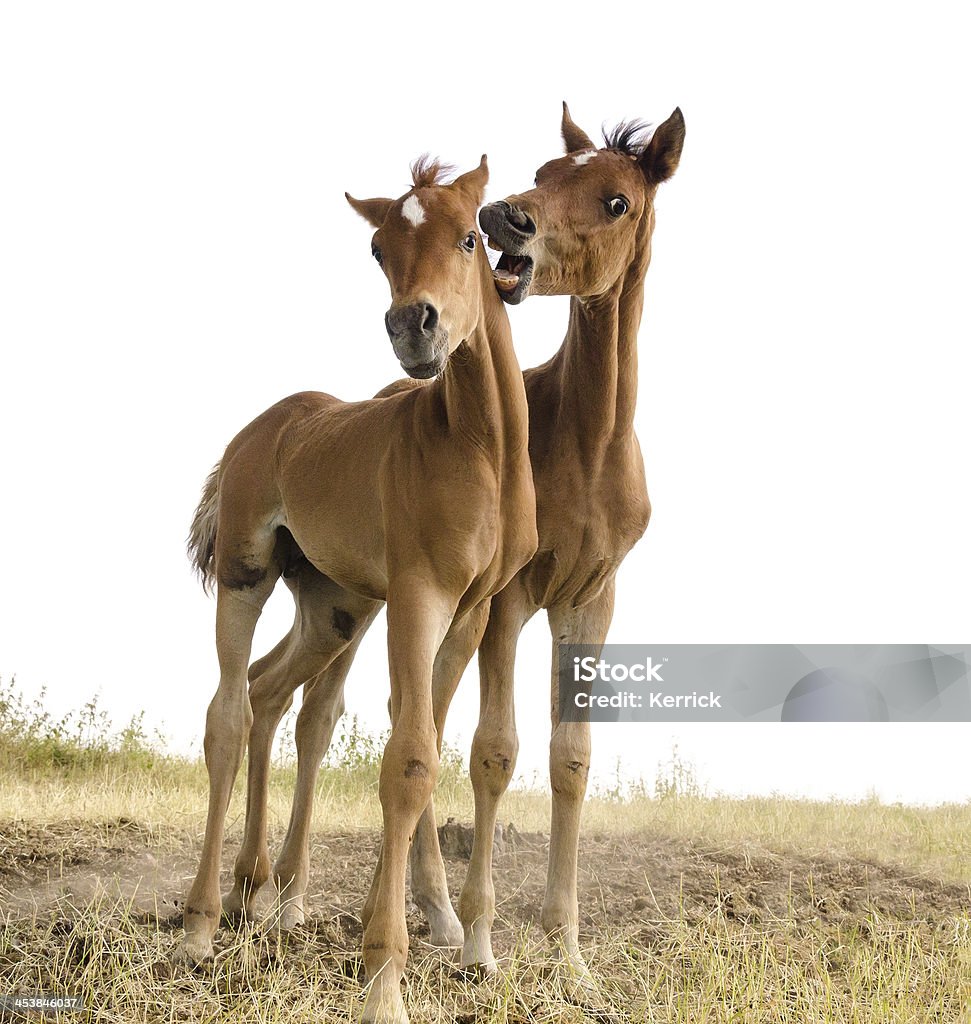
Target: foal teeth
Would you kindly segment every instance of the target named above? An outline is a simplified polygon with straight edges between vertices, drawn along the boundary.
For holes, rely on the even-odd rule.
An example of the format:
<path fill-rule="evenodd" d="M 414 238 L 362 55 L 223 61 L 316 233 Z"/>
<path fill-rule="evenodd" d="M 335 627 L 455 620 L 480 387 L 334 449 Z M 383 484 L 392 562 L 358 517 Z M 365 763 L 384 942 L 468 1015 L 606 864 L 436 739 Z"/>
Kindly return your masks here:
<path fill-rule="evenodd" d="M 515 289 L 519 282 L 519 276 L 504 272 L 496 271 L 494 277 L 497 285 L 502 289 L 508 291 Z"/>

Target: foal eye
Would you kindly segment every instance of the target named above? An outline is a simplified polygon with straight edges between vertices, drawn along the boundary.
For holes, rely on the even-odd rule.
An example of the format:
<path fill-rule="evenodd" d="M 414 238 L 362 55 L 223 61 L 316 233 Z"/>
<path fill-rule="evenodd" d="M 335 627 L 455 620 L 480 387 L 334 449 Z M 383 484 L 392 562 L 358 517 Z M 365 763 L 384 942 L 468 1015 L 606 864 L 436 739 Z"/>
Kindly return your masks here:
<path fill-rule="evenodd" d="M 379 265 L 383 265 L 383 255 L 380 249 L 376 245 L 372 244 L 371 251 L 373 257 Z"/>
<path fill-rule="evenodd" d="M 476 236 L 474 232 L 470 232 L 462 242 L 462 247 L 468 252 L 474 251 L 476 243 Z"/>
<path fill-rule="evenodd" d="M 619 196 L 611 199 L 606 202 L 607 209 L 610 216 L 617 218 L 626 213 L 629 209 L 629 205 L 627 201 L 624 197 Z"/>

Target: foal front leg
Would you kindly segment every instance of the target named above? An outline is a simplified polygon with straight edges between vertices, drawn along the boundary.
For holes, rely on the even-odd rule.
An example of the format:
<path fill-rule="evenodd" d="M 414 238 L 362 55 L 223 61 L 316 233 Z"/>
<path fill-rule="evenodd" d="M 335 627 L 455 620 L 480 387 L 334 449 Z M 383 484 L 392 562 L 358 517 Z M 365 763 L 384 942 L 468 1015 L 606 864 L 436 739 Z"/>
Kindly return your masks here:
<path fill-rule="evenodd" d="M 470 774 L 475 798 L 475 827 L 472 854 L 460 904 L 460 914 L 464 930 L 464 940 L 460 963 L 462 968 L 474 968 L 478 973 L 491 974 L 498 969 L 492 948 L 491 933 L 495 915 L 495 894 L 492 872 L 494 837 L 499 803 L 513 775 L 518 751 L 514 707 L 514 665 L 519 634 L 534 610 L 517 576 L 502 592 L 494 596 L 488 623 L 479 651 L 480 697 L 479 721 L 474 735 L 470 760 Z"/>
<path fill-rule="evenodd" d="M 614 582 L 611 576 L 599 596 L 581 609 L 558 606 L 548 609 L 553 642 L 551 681 L 551 708 L 552 730 L 549 761 L 552 793 L 552 814 L 546 894 L 541 916 L 542 926 L 567 970 L 564 978 L 581 996 L 596 991 L 593 978 L 579 950 L 578 927 L 577 864 L 581 813 L 590 765 L 591 746 L 589 721 L 575 722 L 561 721 L 559 709 L 558 643 L 580 643 L 603 646 L 612 617 L 614 598 Z"/>
<path fill-rule="evenodd" d="M 408 1021 L 399 987 L 409 949 L 405 915 L 405 879 L 409 846 L 419 818 L 428 801 L 437 778 L 439 759 L 432 698 L 432 670 L 435 657 L 451 622 L 455 604 L 417 575 L 390 583 L 388 594 L 388 640 L 392 697 L 392 731 L 383 756 L 379 786 L 384 822 L 384 833 L 379 870 L 375 882 L 371 914 L 363 935 L 363 956 L 368 985 L 362 1020 L 384 1024 L 401 1024 Z"/>
<path fill-rule="evenodd" d="M 438 836 L 434 804 L 432 797 L 418 822 L 410 857 L 412 896 L 429 923 L 431 945 L 446 947 L 460 947 L 463 942 L 463 928 L 452 906 Z M 489 614 L 489 600 L 477 606 L 452 626 L 436 657 L 433 678 L 433 702 L 439 753 L 441 749 L 446 716 L 457 687 L 484 633 Z"/>

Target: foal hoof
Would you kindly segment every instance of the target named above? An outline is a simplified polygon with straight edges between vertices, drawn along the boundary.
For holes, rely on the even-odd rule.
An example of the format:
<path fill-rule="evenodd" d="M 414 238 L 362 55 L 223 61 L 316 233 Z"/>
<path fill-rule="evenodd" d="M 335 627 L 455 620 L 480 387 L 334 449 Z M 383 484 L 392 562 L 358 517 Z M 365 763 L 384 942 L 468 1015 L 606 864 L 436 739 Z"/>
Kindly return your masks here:
<path fill-rule="evenodd" d="M 482 980 L 496 974 L 498 970 L 497 962 L 492 947 L 490 930 L 482 919 L 474 923 L 470 929 L 469 935 L 464 940 L 462 953 L 460 959 L 460 970 L 467 972 L 467 976 Z"/>
<path fill-rule="evenodd" d="M 571 1003 L 590 1010 L 600 1010 L 604 1004 L 600 989 L 592 973 L 581 957 L 558 960 L 555 966 L 555 974 L 564 998 Z"/>
<path fill-rule="evenodd" d="M 279 929 L 284 932 L 288 932 L 292 931 L 305 923 L 305 913 L 302 908 L 294 904 L 287 904 L 282 910 L 279 916 Z"/>
<path fill-rule="evenodd" d="M 456 977 L 465 980 L 481 983 L 497 976 L 498 972 L 498 967 L 497 963 L 494 959 L 489 962 L 477 962 L 462 966 L 455 971 Z"/>
<path fill-rule="evenodd" d="M 409 1024 L 409 1020 L 400 991 L 386 987 L 379 990 L 372 987 L 368 990 L 365 1003 L 360 1020 L 364 1024 Z"/>
<path fill-rule="evenodd" d="M 417 892 L 414 897 L 415 904 L 427 921 L 429 928 L 428 944 L 439 948 L 459 948 L 463 945 L 464 937 L 463 927 L 447 896 L 433 898 Z"/>
<path fill-rule="evenodd" d="M 236 929 L 245 924 L 253 922 L 252 907 L 240 898 L 235 890 L 223 898 L 221 906 L 221 923 L 226 927 Z"/>
<path fill-rule="evenodd" d="M 430 924 L 431 928 L 428 940 L 430 945 L 443 948 L 462 948 L 464 939 L 463 927 L 453 912 L 451 919 L 445 918 L 435 924 Z"/>
<path fill-rule="evenodd" d="M 173 950 L 170 957 L 171 962 L 176 965 L 184 965 L 193 967 L 212 959 L 214 954 L 212 940 L 208 938 L 186 935 L 182 940 Z"/>
<path fill-rule="evenodd" d="M 305 923 L 305 913 L 302 908 L 294 904 L 287 904 L 282 907 L 278 908 L 271 913 L 264 926 L 264 932 L 269 936 L 274 937 L 292 932 Z"/>
<path fill-rule="evenodd" d="M 244 909 L 236 909 L 230 910 L 223 906 L 223 908 L 220 919 L 221 926 L 232 930 L 238 930 L 247 925 L 254 924 L 254 917 Z"/>

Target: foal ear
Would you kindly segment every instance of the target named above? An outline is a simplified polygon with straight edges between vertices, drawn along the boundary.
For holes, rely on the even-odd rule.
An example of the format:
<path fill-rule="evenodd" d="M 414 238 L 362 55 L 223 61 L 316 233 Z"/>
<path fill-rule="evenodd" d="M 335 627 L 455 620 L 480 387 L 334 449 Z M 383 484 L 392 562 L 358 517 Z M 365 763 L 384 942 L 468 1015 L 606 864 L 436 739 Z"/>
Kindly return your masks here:
<path fill-rule="evenodd" d="M 375 228 L 381 227 L 395 200 L 387 198 L 376 198 L 364 200 L 358 200 L 345 191 L 345 198 L 352 208 Z"/>
<path fill-rule="evenodd" d="M 564 101 L 561 127 L 561 131 L 567 154 L 579 151 L 596 149 L 596 146 L 586 133 L 573 122 L 566 102 Z"/>
<path fill-rule="evenodd" d="M 474 201 L 476 207 L 481 206 L 489 176 L 489 171 L 487 161 L 487 156 L 483 154 L 478 167 L 456 178 L 452 186 L 462 191 Z"/>
<path fill-rule="evenodd" d="M 680 108 L 676 108 L 670 117 L 656 128 L 649 142 L 639 157 L 638 162 L 649 183 L 657 184 L 666 180 L 673 175 L 679 164 L 685 136 L 685 122 Z"/>

